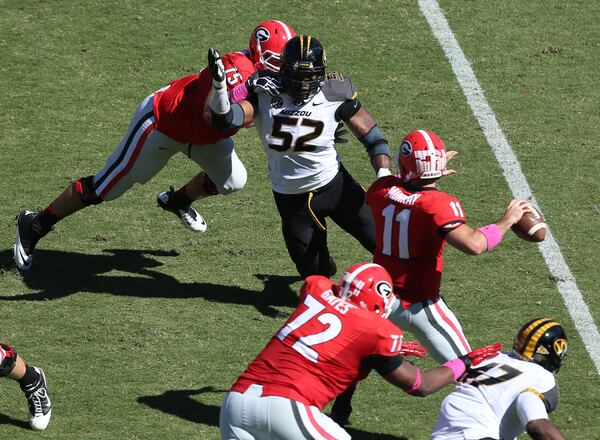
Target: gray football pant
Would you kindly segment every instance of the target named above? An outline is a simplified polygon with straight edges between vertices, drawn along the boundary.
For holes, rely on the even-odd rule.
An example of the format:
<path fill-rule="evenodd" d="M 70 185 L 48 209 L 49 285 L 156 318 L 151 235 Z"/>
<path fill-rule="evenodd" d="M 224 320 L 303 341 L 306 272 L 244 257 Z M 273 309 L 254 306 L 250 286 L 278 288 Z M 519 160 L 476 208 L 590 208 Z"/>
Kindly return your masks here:
<path fill-rule="evenodd" d="M 441 298 L 436 301 L 427 301 L 411 304 L 406 310 L 398 299 L 393 306 L 392 313 L 387 318 L 402 329 L 414 335 L 417 339 L 429 352 L 429 356 L 441 364 L 471 351 L 470 346 L 456 317 Z"/>
<path fill-rule="evenodd" d="M 214 144 L 204 145 L 196 145 L 178 142 L 157 130 L 155 117 L 153 113 L 153 94 L 145 98 L 135 111 L 128 128 L 120 143 L 108 159 L 104 167 L 94 178 L 96 194 L 104 200 L 114 200 L 130 189 L 135 183 L 144 184 L 164 168 L 171 157 L 178 153 L 182 153 L 199 165 L 209 176 L 216 186 L 220 194 L 228 194 L 244 187 L 247 180 L 247 172 L 234 150 L 234 141 L 230 138 L 226 138 Z"/>
<path fill-rule="evenodd" d="M 221 440 L 297 440 L 308 439 L 325 440 L 333 438 L 341 440 L 347 440 L 351 439 L 350 435 L 330 418 L 313 406 L 309 406 L 286 398 L 274 396 L 262 396 L 262 385 L 252 385 L 243 393 L 232 391 L 226 394 L 224 401 L 221 407 L 220 420 Z"/>

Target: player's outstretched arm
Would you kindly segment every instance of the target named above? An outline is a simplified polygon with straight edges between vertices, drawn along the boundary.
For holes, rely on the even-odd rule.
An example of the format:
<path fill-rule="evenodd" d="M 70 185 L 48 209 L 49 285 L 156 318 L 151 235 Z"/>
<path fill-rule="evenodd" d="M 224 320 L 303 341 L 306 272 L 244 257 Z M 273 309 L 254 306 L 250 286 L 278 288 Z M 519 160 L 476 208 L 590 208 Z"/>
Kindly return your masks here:
<path fill-rule="evenodd" d="M 210 121 L 214 127 L 221 131 L 227 131 L 249 125 L 253 121 L 255 112 L 253 105 L 249 102 L 244 100 L 236 104 L 231 105 L 225 81 L 225 68 L 219 53 L 216 49 L 212 48 L 208 50 L 208 65 L 212 78 L 212 91 L 209 102 L 210 116 Z"/>
<path fill-rule="evenodd" d="M 446 240 L 449 244 L 463 252 L 470 255 L 478 255 L 494 248 L 502 239 L 505 233 L 516 223 L 520 220 L 524 213 L 528 212 L 532 212 L 531 206 L 527 201 L 515 199 L 510 202 L 503 217 L 496 222 L 478 229 L 474 229 L 469 226 L 464 224 L 447 233 Z"/>
<path fill-rule="evenodd" d="M 501 344 L 494 344 L 474 350 L 468 354 L 452 360 L 439 367 L 428 370 L 422 372 L 419 368 L 408 362 L 404 362 L 392 372 L 382 375 L 387 381 L 400 388 L 409 394 L 419 397 L 424 397 L 441 389 L 453 382 L 460 379 L 472 368 L 488 358 L 496 356 L 501 350 Z"/>
<path fill-rule="evenodd" d="M 389 145 L 387 141 L 383 136 L 374 118 L 364 107 L 362 107 L 351 117 L 345 121 L 348 127 L 353 134 L 364 146 L 369 156 L 372 165 L 378 176 L 387 175 L 391 174 L 392 163 L 391 162 Z M 387 174 L 383 171 L 379 170 L 387 170 Z"/>
<path fill-rule="evenodd" d="M 532 420 L 526 424 L 526 431 L 533 439 L 538 440 L 566 440 L 562 433 L 561 433 L 559 429 L 554 423 L 547 419 L 539 419 L 535 420 Z"/>

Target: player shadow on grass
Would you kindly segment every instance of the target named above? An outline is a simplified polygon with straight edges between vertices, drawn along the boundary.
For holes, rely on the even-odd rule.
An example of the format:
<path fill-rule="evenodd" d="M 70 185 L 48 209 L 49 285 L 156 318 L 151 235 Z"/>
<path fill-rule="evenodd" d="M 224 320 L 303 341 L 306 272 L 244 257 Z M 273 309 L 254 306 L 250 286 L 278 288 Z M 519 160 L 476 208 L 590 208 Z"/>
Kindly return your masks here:
<path fill-rule="evenodd" d="M 224 395 L 225 390 L 218 390 L 211 386 L 207 386 L 196 390 L 171 390 L 155 396 L 142 396 L 137 399 L 138 402 L 151 408 L 186 420 L 195 423 L 218 427 L 220 407 L 203 403 L 197 398 L 192 397 L 207 393 L 218 393 Z M 400 437 L 393 435 L 368 432 L 350 427 L 345 428 L 354 440 L 409 440 L 405 437 Z"/>
<path fill-rule="evenodd" d="M 23 281 L 28 288 L 39 292 L 16 294 L 12 292 L 0 292 L 0 301 L 36 301 L 60 299 L 79 292 L 104 293 L 120 296 L 151 298 L 203 298 L 211 301 L 254 306 L 261 313 L 266 316 L 280 318 L 288 315 L 275 308 L 279 306 L 295 307 L 298 301 L 297 293 L 290 288 L 291 284 L 299 280 L 297 276 L 288 276 L 255 274 L 255 277 L 264 283 L 263 291 L 255 291 L 240 287 L 198 282 L 183 283 L 171 276 L 152 269 L 164 265 L 154 257 L 175 258 L 180 255 L 175 251 L 114 249 L 105 249 L 103 254 L 98 255 L 49 250 L 36 250 L 34 267 L 23 275 Z M 11 250 L 0 251 L 0 273 L 12 271 L 17 272 L 13 259 Z M 125 272 L 125 274 L 108 274 L 113 271 Z"/>
<path fill-rule="evenodd" d="M 13 425 L 19 428 L 30 430 L 30 426 L 29 423 L 23 420 L 16 419 L 12 417 L 2 413 L 0 413 L 0 426 L 3 425 Z"/>

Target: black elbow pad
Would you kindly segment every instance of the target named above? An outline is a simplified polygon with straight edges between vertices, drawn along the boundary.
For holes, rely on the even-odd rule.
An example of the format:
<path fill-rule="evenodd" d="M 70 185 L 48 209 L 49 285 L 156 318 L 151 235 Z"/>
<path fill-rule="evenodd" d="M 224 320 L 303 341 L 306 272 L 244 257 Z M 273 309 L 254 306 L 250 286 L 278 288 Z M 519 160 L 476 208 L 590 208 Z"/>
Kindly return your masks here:
<path fill-rule="evenodd" d="M 211 110 L 211 122 L 214 127 L 219 131 L 224 132 L 230 130 L 234 128 L 232 124 L 233 116 L 232 112 L 230 111 L 224 114 L 218 114 Z"/>

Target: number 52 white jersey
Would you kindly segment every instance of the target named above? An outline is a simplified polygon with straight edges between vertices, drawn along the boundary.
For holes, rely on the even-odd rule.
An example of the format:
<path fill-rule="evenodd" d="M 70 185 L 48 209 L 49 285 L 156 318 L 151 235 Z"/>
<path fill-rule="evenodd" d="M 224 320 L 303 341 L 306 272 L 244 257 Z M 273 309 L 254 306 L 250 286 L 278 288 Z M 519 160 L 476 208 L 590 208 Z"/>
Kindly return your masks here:
<path fill-rule="evenodd" d="M 356 96 L 351 83 L 347 78 L 328 79 L 323 88 L 308 102 L 296 103 L 285 94 L 275 97 L 262 93 L 258 95 L 258 112 L 255 119 L 255 124 L 260 136 L 268 162 L 269 174 L 273 191 L 284 194 L 296 194 L 308 192 L 321 187 L 330 182 L 339 170 L 339 159 L 334 146 L 335 132 L 339 121 L 336 117 L 336 110 L 346 101 L 352 99 Z"/>

